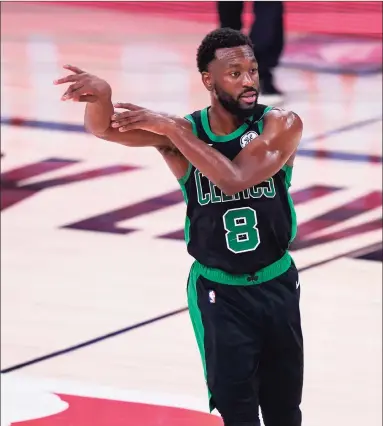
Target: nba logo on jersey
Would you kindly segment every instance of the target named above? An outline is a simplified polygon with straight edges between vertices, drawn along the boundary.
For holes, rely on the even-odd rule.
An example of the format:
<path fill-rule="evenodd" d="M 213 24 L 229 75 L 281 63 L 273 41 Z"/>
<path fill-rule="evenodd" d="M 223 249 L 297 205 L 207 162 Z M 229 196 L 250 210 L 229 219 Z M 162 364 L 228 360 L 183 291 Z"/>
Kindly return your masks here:
<path fill-rule="evenodd" d="M 254 131 L 249 131 L 242 136 L 240 140 L 240 146 L 243 148 L 254 139 L 259 135 Z"/>
<path fill-rule="evenodd" d="M 215 291 L 211 290 L 210 292 L 209 290 L 209 302 L 212 304 L 216 303 L 215 302 Z"/>

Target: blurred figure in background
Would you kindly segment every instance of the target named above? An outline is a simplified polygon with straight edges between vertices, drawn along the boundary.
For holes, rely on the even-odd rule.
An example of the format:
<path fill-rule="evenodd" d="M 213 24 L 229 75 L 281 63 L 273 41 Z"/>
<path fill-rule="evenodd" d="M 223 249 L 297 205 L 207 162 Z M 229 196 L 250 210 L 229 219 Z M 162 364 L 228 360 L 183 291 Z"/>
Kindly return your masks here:
<path fill-rule="evenodd" d="M 253 1 L 253 7 L 255 18 L 249 35 L 254 45 L 254 50 L 255 56 L 258 62 L 260 82 L 261 94 L 267 96 L 279 97 L 283 94 L 275 87 L 273 73 L 273 69 L 277 66 L 284 47 L 283 5 L 282 1 Z M 242 16 L 244 1 L 217 1 L 219 19 L 221 28 L 228 27 L 237 30 L 242 30 Z"/>

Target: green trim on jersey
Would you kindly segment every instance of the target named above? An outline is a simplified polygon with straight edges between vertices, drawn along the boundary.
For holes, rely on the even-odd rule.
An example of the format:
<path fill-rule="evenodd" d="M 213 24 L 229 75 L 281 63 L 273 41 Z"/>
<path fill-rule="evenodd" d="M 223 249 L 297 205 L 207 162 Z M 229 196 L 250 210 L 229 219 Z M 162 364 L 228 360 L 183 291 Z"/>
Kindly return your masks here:
<path fill-rule="evenodd" d="M 194 262 L 191 269 L 192 272 L 212 281 L 221 284 L 240 286 L 257 285 L 275 278 L 281 275 L 287 271 L 291 265 L 292 259 L 288 251 L 278 260 L 272 264 L 262 269 L 254 274 L 257 278 L 257 281 L 252 280 L 252 276 L 250 274 L 238 275 L 233 275 L 225 272 L 219 269 L 206 267 L 197 261 Z"/>
<path fill-rule="evenodd" d="M 192 125 L 192 130 L 194 135 L 198 137 L 196 124 L 193 117 L 190 114 L 184 117 L 184 118 L 189 121 Z"/>
<path fill-rule="evenodd" d="M 261 117 L 258 122 L 258 127 L 261 134 L 263 131 L 263 119 L 266 114 L 271 110 L 274 108 L 271 106 L 267 106 L 269 107 L 266 107 L 264 111 L 262 116 Z"/>
<path fill-rule="evenodd" d="M 188 199 L 187 192 L 185 186 L 185 185 L 189 178 L 193 167 L 191 163 L 189 162 L 187 171 L 186 171 L 185 175 L 178 179 L 181 189 L 186 205 L 188 204 Z M 190 240 L 190 220 L 188 216 L 186 215 L 185 219 L 184 232 L 184 237 L 186 244 L 188 244 Z M 189 121 L 192 125 L 192 130 L 194 135 L 198 137 L 197 129 L 196 124 L 192 116 L 190 114 L 184 117 L 184 118 Z"/>
<path fill-rule="evenodd" d="M 202 315 L 198 305 L 197 289 L 196 286 L 199 275 L 198 271 L 192 268 L 190 272 L 187 289 L 187 296 L 189 311 L 189 315 L 191 319 L 192 324 L 197 342 L 202 362 L 204 375 L 207 384 L 206 354 L 205 356 L 204 336 L 205 334 L 202 319 Z M 210 408 L 210 412 L 213 408 L 211 402 L 211 394 L 208 388 L 208 396 Z"/>
<path fill-rule="evenodd" d="M 185 174 L 185 175 L 178 179 L 179 184 L 182 186 L 184 186 L 185 185 L 187 181 L 190 176 L 191 170 L 192 172 L 192 167 L 193 167 L 191 163 L 189 163 L 188 166 L 188 168 Z"/>
<path fill-rule="evenodd" d="M 210 127 L 208 116 L 208 108 L 204 108 L 206 109 L 201 110 L 201 120 L 203 128 L 205 132 L 211 141 L 216 142 L 227 142 L 237 138 L 243 134 L 250 126 L 246 123 L 243 124 L 233 132 L 227 135 L 215 135 L 212 131 Z M 251 121 L 253 117 L 250 117 Z"/>
<path fill-rule="evenodd" d="M 185 198 L 186 194 L 186 192 L 185 188 L 182 188 L 186 183 L 189 177 L 192 170 L 192 164 L 189 162 L 188 168 L 186 173 L 185 174 L 185 175 L 178 179 L 179 184 L 181 185 L 181 189 L 182 189 L 185 201 L 187 202 Z M 190 122 L 192 126 L 192 131 L 194 135 L 198 137 L 198 134 L 196 124 L 192 116 L 190 114 L 184 117 L 184 118 Z"/>
<path fill-rule="evenodd" d="M 185 175 L 185 176 L 180 179 L 178 179 L 181 189 L 185 203 L 188 204 L 188 199 L 187 192 L 185 186 L 185 184 L 189 177 L 192 169 L 192 166 L 190 162 L 189 164 L 188 171 Z M 184 238 L 187 246 L 190 240 L 190 220 L 188 216 L 186 214 L 185 218 L 184 231 Z"/>
<path fill-rule="evenodd" d="M 291 196 L 289 192 L 289 188 L 291 185 L 293 166 L 289 166 L 290 165 L 284 165 L 282 169 L 285 173 L 285 183 L 289 206 L 290 208 L 292 225 L 291 223 L 291 237 L 289 243 L 289 244 L 295 239 L 297 232 L 297 221 L 295 209 L 293 201 Z"/>

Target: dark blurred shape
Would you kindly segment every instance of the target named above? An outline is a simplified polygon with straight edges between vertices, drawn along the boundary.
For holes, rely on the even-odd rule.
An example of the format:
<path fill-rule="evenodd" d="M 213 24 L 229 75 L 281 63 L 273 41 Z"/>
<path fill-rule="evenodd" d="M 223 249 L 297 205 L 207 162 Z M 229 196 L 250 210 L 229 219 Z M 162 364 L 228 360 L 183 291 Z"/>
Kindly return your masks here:
<path fill-rule="evenodd" d="M 282 93 L 275 87 L 273 76 L 273 69 L 278 65 L 284 46 L 284 34 L 283 13 L 284 9 L 283 2 L 279 1 L 253 1 L 253 9 L 255 18 L 249 35 L 254 45 L 254 52 L 259 65 L 259 72 L 261 87 L 261 93 L 265 95 L 278 95 Z M 242 30 L 242 17 L 244 1 L 218 1 L 217 5 L 220 24 L 220 27 L 227 27 L 238 30 Z"/>

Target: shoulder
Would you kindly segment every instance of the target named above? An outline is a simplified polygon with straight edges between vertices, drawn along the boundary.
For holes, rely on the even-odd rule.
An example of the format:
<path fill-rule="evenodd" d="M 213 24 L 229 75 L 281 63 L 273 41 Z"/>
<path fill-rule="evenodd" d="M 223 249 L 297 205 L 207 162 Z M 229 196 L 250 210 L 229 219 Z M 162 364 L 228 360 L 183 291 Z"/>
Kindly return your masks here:
<path fill-rule="evenodd" d="M 286 129 L 286 130 L 292 127 L 302 130 L 303 126 L 302 120 L 296 112 L 276 107 L 272 107 L 265 113 L 264 118 L 265 126 L 270 126 L 277 127 L 281 130 Z"/>
<path fill-rule="evenodd" d="M 189 129 L 192 130 L 195 135 L 198 136 L 198 129 L 200 129 L 202 119 L 201 115 L 202 111 L 206 111 L 208 109 L 206 108 L 203 110 L 197 110 L 191 113 L 184 116 L 185 121 L 189 122 L 188 123 Z"/>
<path fill-rule="evenodd" d="M 272 108 L 267 113 L 264 120 L 265 122 L 265 130 L 266 136 L 269 142 L 283 152 L 286 152 L 289 156 L 285 164 L 291 167 L 293 167 L 295 156 L 302 136 L 303 128 L 303 124 L 301 119 L 298 114 L 293 111 L 279 108 Z"/>

